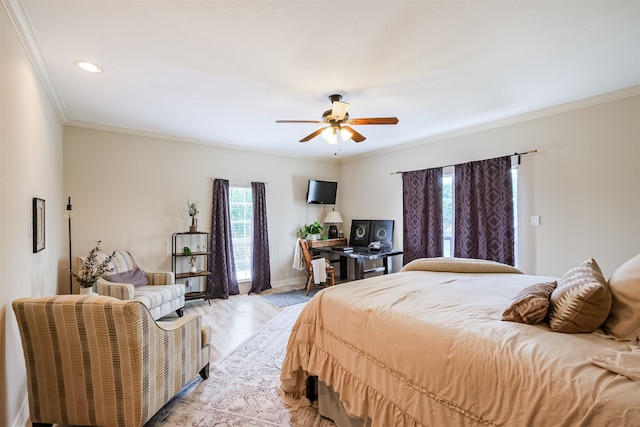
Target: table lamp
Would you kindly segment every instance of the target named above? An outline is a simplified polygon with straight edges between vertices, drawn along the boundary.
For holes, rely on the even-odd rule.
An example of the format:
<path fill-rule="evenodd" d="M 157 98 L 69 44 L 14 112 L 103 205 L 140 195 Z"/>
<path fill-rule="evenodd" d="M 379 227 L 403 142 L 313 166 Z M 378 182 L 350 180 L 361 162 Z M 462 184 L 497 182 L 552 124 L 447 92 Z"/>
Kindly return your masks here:
<path fill-rule="evenodd" d="M 339 212 L 332 210 L 326 214 L 323 221 L 325 224 L 329 224 L 328 235 L 328 239 L 334 239 L 338 237 L 338 230 L 336 224 L 344 222 Z"/>

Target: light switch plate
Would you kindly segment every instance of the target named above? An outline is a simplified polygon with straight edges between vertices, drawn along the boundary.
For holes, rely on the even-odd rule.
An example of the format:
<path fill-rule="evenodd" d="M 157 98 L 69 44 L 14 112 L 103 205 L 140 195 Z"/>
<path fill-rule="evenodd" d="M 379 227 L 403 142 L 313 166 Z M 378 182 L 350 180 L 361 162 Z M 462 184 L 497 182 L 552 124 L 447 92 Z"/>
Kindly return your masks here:
<path fill-rule="evenodd" d="M 531 225 L 534 226 L 539 226 L 540 224 L 540 217 L 538 215 L 535 215 L 531 216 Z"/>

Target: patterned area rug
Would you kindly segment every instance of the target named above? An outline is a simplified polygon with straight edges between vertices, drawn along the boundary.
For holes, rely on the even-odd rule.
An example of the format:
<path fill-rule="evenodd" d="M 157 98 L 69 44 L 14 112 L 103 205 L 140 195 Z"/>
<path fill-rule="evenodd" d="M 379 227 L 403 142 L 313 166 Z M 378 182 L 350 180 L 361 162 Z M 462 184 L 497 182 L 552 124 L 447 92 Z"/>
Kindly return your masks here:
<path fill-rule="evenodd" d="M 306 302 L 318 292 L 323 288 L 313 289 L 313 287 L 310 291 L 308 297 L 306 294 L 306 289 L 300 289 L 291 291 L 269 294 L 263 295 L 263 297 L 271 304 L 277 307 L 284 307 L 292 305 L 299 304 Z"/>
<path fill-rule="evenodd" d="M 321 417 L 315 407 L 306 407 L 296 410 L 285 407 L 277 391 L 281 367 L 290 331 L 304 304 L 299 304 L 288 308 L 221 360 L 211 367 L 210 377 L 206 380 L 196 379 L 189 384 L 151 419 L 144 427 L 190 426 L 194 427 L 231 426 L 245 427 L 262 426 L 296 426 L 325 427 L 336 426 L 333 422 Z"/>

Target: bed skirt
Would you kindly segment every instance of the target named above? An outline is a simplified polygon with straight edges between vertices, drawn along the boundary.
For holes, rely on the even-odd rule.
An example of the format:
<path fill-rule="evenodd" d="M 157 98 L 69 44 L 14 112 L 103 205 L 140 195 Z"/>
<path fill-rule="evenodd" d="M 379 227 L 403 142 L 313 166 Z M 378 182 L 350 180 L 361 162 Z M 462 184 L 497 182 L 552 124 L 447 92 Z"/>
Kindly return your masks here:
<path fill-rule="evenodd" d="M 331 420 L 339 427 L 370 427 L 372 423 L 370 419 L 367 419 L 366 422 L 359 418 L 351 416 L 346 413 L 337 393 L 333 389 L 331 386 L 321 381 L 317 381 L 318 410 L 320 415 Z"/>

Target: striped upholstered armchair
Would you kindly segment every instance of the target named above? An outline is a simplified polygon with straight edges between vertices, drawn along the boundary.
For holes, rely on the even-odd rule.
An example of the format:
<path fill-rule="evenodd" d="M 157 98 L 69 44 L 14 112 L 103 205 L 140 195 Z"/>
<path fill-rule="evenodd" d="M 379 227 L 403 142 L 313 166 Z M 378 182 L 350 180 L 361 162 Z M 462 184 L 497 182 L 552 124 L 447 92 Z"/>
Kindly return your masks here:
<path fill-rule="evenodd" d="M 91 426 L 142 426 L 184 386 L 199 374 L 205 379 L 209 376 L 209 328 L 202 325 L 202 319 L 196 315 L 188 315 L 171 322 L 156 322 L 140 301 L 124 301 L 104 296 L 63 295 L 49 297 L 16 299 L 12 304 L 20 330 L 26 367 L 30 417 L 34 427 L 55 424 Z"/>
<path fill-rule="evenodd" d="M 151 272 L 142 270 L 131 253 L 124 250 L 116 250 L 110 266 L 112 270 L 109 274 L 99 279 L 94 287 L 94 291 L 101 295 L 109 296 L 124 300 L 137 300 L 143 303 L 149 310 L 153 318 L 157 320 L 170 314 L 175 311 L 180 318 L 184 312 L 186 287 L 182 284 L 176 284 L 174 272 Z M 101 262 L 107 259 L 109 254 L 105 252 L 98 252 L 96 261 Z M 79 257 L 79 263 L 84 262 L 84 257 Z"/>

